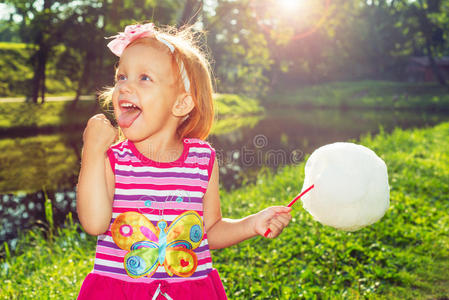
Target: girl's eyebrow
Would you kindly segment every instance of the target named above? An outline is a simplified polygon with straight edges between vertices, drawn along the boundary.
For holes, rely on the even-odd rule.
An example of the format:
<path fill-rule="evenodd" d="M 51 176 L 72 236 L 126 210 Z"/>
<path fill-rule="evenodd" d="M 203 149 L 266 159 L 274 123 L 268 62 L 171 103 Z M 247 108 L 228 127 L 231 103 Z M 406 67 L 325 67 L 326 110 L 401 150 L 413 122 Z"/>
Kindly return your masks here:
<path fill-rule="evenodd" d="M 160 76 L 160 74 L 156 72 L 147 64 L 148 65 L 143 65 L 139 66 L 139 71 L 145 73 L 149 73 L 150 76 L 154 78 L 159 78 Z M 123 67 L 121 68 L 119 64 L 116 69 L 116 76 L 120 73 L 125 72 Z"/>

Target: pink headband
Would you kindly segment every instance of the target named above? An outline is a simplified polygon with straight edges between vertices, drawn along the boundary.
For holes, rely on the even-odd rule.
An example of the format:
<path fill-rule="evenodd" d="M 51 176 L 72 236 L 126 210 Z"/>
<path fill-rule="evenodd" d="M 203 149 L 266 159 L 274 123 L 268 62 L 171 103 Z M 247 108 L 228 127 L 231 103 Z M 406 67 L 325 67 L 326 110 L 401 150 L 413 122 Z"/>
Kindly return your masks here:
<path fill-rule="evenodd" d="M 144 24 L 140 24 L 130 25 L 126 26 L 124 32 L 119 32 L 116 36 L 107 37 L 107 39 L 112 38 L 114 39 L 107 44 L 107 46 L 111 51 L 111 52 L 117 56 L 120 57 L 127 46 L 132 42 L 140 38 L 149 37 L 153 37 L 166 45 L 170 50 L 174 54 L 175 48 L 171 43 L 166 40 L 162 38 L 157 36 L 153 23 L 148 23 Z M 190 87 L 190 81 L 187 75 L 183 62 L 181 60 L 180 65 L 180 70 L 186 92 L 188 92 Z"/>

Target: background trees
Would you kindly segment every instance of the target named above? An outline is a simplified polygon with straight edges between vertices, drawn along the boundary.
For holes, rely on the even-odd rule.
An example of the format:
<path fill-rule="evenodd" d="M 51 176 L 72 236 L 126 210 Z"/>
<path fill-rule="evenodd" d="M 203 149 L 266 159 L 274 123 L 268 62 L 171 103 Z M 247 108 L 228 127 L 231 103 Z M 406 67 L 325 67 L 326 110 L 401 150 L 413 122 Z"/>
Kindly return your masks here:
<path fill-rule="evenodd" d="M 126 0 L 41 1 L 7 0 L 6 4 L 12 13 L 0 21 L 0 40 L 26 42 L 31 54 L 28 64 L 33 70 L 33 77 L 22 90 L 36 102 L 45 95 L 47 75 L 65 78 L 70 82 L 70 88 L 76 92 L 76 99 L 82 94 L 91 93 L 112 82 L 111 73 L 116 58 L 107 51 L 105 37 L 122 30 L 124 26 L 136 21 L 151 21 L 157 24 L 168 24 L 180 27 L 187 24 L 195 24 L 196 28 L 207 30 L 207 44 L 211 51 L 218 91 L 259 95 L 264 94 L 267 90 L 288 85 L 302 85 L 337 80 L 350 80 L 363 78 L 404 80 L 404 72 L 409 56 L 426 56 L 440 85 L 447 85 L 447 77 L 435 62 L 440 58 L 449 54 L 448 34 L 449 30 L 449 0 L 322 0 L 312 1 L 262 0 L 171 0 L 167 1 L 149 0 L 130 1 Z M 48 63 L 54 64 L 54 74 L 49 74 Z"/>

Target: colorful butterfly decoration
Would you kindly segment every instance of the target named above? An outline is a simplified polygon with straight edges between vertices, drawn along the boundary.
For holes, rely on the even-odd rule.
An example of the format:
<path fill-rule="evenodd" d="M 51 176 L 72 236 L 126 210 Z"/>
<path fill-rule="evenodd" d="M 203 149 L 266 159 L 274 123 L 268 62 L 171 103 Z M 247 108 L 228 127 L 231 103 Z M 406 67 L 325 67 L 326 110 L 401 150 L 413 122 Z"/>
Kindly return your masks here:
<path fill-rule="evenodd" d="M 112 238 L 119 248 L 129 251 L 124 258 L 124 266 L 127 273 L 130 277 L 135 278 L 146 276 L 151 277 L 156 271 L 159 265 L 163 265 L 167 273 L 171 276 L 175 275 L 183 277 L 189 277 L 194 273 L 198 264 L 197 255 L 192 251 L 199 246 L 203 238 L 203 223 L 201 218 L 197 212 L 193 211 L 184 212 L 175 219 L 168 228 L 166 220 L 162 220 L 157 223 L 157 228 L 152 224 L 150 220 L 140 213 L 129 211 L 121 214 L 116 218 L 111 227 Z"/>

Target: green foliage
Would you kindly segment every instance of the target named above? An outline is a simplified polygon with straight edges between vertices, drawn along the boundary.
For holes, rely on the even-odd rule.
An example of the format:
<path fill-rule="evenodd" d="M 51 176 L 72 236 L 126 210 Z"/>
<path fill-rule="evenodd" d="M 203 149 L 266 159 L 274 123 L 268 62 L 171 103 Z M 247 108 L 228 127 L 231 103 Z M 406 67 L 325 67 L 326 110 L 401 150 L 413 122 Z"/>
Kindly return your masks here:
<path fill-rule="evenodd" d="M 273 61 L 267 46 L 267 42 L 264 36 L 260 31 L 252 15 L 251 7 L 248 6 L 248 1 L 219 1 L 214 15 L 209 17 L 207 25 L 207 30 L 211 32 L 208 36 L 208 45 L 211 49 L 214 60 L 214 74 L 217 78 L 218 93 L 234 93 L 247 95 L 252 97 L 256 97 L 265 94 L 268 90 L 268 79 L 265 72 L 269 71 Z"/>
<path fill-rule="evenodd" d="M 234 116 L 242 116 L 250 114 L 256 114 L 263 113 L 264 111 L 263 107 L 260 106 L 258 100 L 254 99 L 244 96 L 233 94 L 215 94 L 214 100 L 216 101 L 215 106 L 216 113 L 218 118 Z"/>
<path fill-rule="evenodd" d="M 73 1 L 45 1 L 39 4 L 34 1 L 21 1 L 9 0 L 5 2 L 15 13 L 15 17 L 19 16 L 24 19 L 19 22 L 13 20 L 0 22 L 0 36 L 14 40 L 10 35 L 19 36 L 23 42 L 36 45 L 29 54 L 29 58 L 23 66 L 31 70 L 18 76 L 21 78 L 34 78 L 29 83 L 19 82 L 9 76 L 13 69 L 6 69 L 7 82 L 15 83 L 22 88 L 8 89 L 4 86 L 0 86 L 0 96 L 31 95 L 31 90 L 42 92 L 40 81 L 45 79 L 45 86 L 48 93 L 74 92 L 81 93 L 91 93 L 110 82 L 113 76 L 113 66 L 116 61 L 116 57 L 112 55 L 106 47 L 104 37 L 114 35 L 119 31 L 123 31 L 124 26 L 133 23 L 147 21 L 152 21 L 157 24 L 173 24 L 182 8 L 178 1 L 162 1 L 147 0 L 131 1 L 127 0 L 115 1 L 82 1 L 74 3 Z M 7 25 L 14 30 L 5 32 L 2 28 Z M 153 20 L 156 13 L 158 20 Z M 43 75 L 44 68 L 48 74 Z"/>
<path fill-rule="evenodd" d="M 30 49 L 26 48 L 25 44 L 13 43 L 0 43 L 0 67 L 2 71 L 0 74 L 0 96 L 7 96 L 24 95 L 24 89 L 31 81 L 33 73 L 31 67 L 27 64 L 30 57 Z"/>
<path fill-rule="evenodd" d="M 45 187 L 44 187 L 43 191 L 45 199 L 45 204 L 44 202 L 45 210 L 45 218 L 48 224 L 48 235 L 49 233 L 48 239 L 50 243 L 53 242 L 54 228 L 54 222 L 52 205 L 51 201 L 48 197 Z"/>
<path fill-rule="evenodd" d="M 116 58 L 107 51 L 103 37 L 114 35 L 130 23 L 151 21 L 158 25 L 175 25 L 185 9 L 194 20 L 202 18 L 195 28 L 204 28 L 207 33 L 207 46 L 211 51 L 218 92 L 245 94 L 253 97 L 263 95 L 271 88 L 281 86 L 287 82 L 292 85 L 371 78 L 394 79 L 402 80 L 406 77 L 408 60 L 411 55 L 439 58 L 448 54 L 449 28 L 448 1 L 432 0 L 408 1 L 322 0 L 285 7 L 286 2 L 270 0 L 204 1 L 203 11 L 192 11 L 192 3 L 203 3 L 203 1 L 157 1 L 153 0 L 69 1 L 44 2 L 39 5 L 29 0 L 7 0 L 8 10 L 15 10 L 15 17 L 25 18 L 20 22 L 4 20 L 0 24 L 0 39 L 16 41 L 20 37 L 24 42 L 39 45 L 43 55 L 48 55 L 50 70 L 46 85 L 49 91 L 56 93 L 76 90 L 83 93 L 93 92 L 110 81 Z M 37 66 L 36 51 L 36 46 L 25 63 L 11 54 L 0 54 L 0 66 L 4 71 L 0 78 L 0 96 L 22 95 L 30 89 L 30 81 Z M 52 53 L 59 44 L 67 47 L 63 53 Z"/>
<path fill-rule="evenodd" d="M 33 52 L 35 51 L 31 45 L 20 43 L 6 43 L 2 42 L 0 45 L 0 67 L 2 71 L 0 75 L 0 97 L 7 97 L 22 96 L 26 95 L 29 90 L 33 76 L 33 70 L 30 64 L 30 60 Z M 60 58 L 61 54 L 63 51 L 63 47 L 55 47 L 55 55 L 52 55 L 48 65 L 46 74 L 47 78 L 46 83 L 47 92 L 53 94 L 59 94 L 73 90 L 72 82 L 63 74 L 58 70 L 55 64 Z"/>
<path fill-rule="evenodd" d="M 319 224 L 297 204 L 294 208 L 292 222 L 277 239 L 271 240 L 259 237 L 229 248 L 213 251 L 214 266 L 219 270 L 228 295 L 232 299 L 361 299 L 434 299 L 447 297 L 449 293 L 449 216 L 447 212 L 449 208 L 449 123 L 444 123 L 432 128 L 411 130 L 407 131 L 397 129 L 390 135 L 383 132 L 374 137 L 368 135 L 362 138 L 360 143 L 374 150 L 387 163 L 391 190 L 390 196 L 391 204 L 385 216 L 379 222 L 353 233 L 339 231 Z M 20 299 L 55 298 L 74 299 L 83 280 L 93 266 L 95 239 L 78 232 L 80 226 L 69 221 L 67 226 L 58 230 L 53 243 L 49 243 L 41 230 L 33 230 L 22 236 L 14 253 L 8 254 L 8 248 L 3 247 L 6 257 L 0 261 L 0 279 L 3 283 L 0 298 Z M 284 167 L 276 175 L 267 169 L 261 171 L 256 184 L 229 192 L 221 190 L 222 213 L 226 217 L 239 218 L 255 212 L 267 206 L 285 204 L 299 192 L 304 174 L 304 163 Z"/>
<path fill-rule="evenodd" d="M 17 42 L 21 41 L 20 37 L 19 32 L 19 24 L 15 23 L 11 24 L 8 20 L 3 19 L 1 20 L 0 21 L 0 41 Z M 3 12 L 4 14 L 7 12 Z"/>
<path fill-rule="evenodd" d="M 366 81 L 344 82 L 335 82 L 294 89 L 285 88 L 281 90 L 276 91 L 265 97 L 264 102 L 269 105 L 276 98 L 276 105 L 309 108 L 338 108 L 387 109 L 442 110 L 449 110 L 449 96 L 445 88 L 434 83 L 414 83 L 383 81 L 378 81 L 364 80 Z"/>

